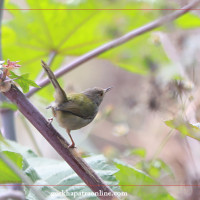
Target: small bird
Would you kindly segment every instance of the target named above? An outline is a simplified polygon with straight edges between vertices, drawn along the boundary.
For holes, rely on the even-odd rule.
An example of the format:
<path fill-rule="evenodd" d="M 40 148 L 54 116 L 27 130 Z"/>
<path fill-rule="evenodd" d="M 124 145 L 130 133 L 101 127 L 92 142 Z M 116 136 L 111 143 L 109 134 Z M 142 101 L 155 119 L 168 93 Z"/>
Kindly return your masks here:
<path fill-rule="evenodd" d="M 53 115 L 56 119 L 58 123 L 61 127 L 65 128 L 70 138 L 72 143 L 69 147 L 70 148 L 74 148 L 75 144 L 70 133 L 72 129 L 73 130 L 76 130 L 81 128 L 89 124 L 95 117 L 98 111 L 98 109 L 106 93 L 111 90 L 112 86 L 105 89 L 100 88 L 96 87 L 89 89 L 86 90 L 80 93 L 70 94 L 66 95 L 66 94 L 59 84 L 54 74 L 48 66 L 44 61 L 40 61 L 42 62 L 42 66 L 45 71 L 47 74 L 51 82 L 55 89 L 55 91 L 54 95 L 55 101 L 47 108 L 51 108 L 52 110 Z M 49 119 L 52 121 L 53 119 L 54 118 Z"/>

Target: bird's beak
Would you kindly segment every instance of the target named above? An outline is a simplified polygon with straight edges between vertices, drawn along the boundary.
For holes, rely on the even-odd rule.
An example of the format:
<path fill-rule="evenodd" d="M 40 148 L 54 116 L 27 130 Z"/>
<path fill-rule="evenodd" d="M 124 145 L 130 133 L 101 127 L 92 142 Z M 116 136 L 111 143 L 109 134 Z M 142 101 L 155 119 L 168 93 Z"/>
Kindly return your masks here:
<path fill-rule="evenodd" d="M 104 93 L 106 93 L 112 89 L 114 87 L 109 87 L 105 89 L 104 88 Z"/>

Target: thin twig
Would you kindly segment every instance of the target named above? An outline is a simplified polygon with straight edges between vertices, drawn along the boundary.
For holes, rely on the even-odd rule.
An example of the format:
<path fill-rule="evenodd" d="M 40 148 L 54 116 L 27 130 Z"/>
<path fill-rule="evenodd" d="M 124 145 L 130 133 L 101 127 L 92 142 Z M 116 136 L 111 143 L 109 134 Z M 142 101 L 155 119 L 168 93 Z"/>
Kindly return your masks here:
<path fill-rule="evenodd" d="M 21 115 L 21 119 L 23 124 L 25 128 L 27 133 L 28 133 L 28 137 L 29 136 L 34 147 L 38 155 L 38 156 L 42 156 L 42 153 L 39 146 L 36 141 L 35 137 L 34 137 L 32 132 L 25 118 L 23 118 L 25 117 Z"/>
<path fill-rule="evenodd" d="M 156 150 L 153 156 L 152 161 L 155 161 L 158 157 L 161 152 L 167 143 L 174 133 L 173 129 L 171 129 L 164 138 L 161 143 Z"/>
<path fill-rule="evenodd" d="M 100 46 L 93 50 L 79 57 L 70 63 L 61 68 L 55 72 L 55 77 L 59 77 L 82 64 L 89 60 L 90 60 L 105 52 L 121 45 L 140 35 L 159 27 L 167 23 L 176 19 L 189 11 L 200 3 L 200 0 L 196 0 L 183 7 L 179 10 L 176 11 L 171 14 L 162 17 L 139 28 L 129 32 L 126 34 L 118 38 Z M 32 96 L 35 92 L 39 90 L 40 88 L 33 88 L 25 95 L 28 97 Z M 46 78 L 38 84 L 42 87 L 41 88 L 45 86 L 49 83 L 49 79 Z"/>
<path fill-rule="evenodd" d="M 13 84 L 11 88 L 7 93 L 3 93 L 9 100 L 17 105 L 19 110 L 33 125 L 63 158 L 72 168 L 87 185 L 94 192 L 98 193 L 97 195 L 100 199 L 104 199 L 109 200 L 118 199 L 113 192 L 104 182 L 87 164 L 79 155 L 76 149 L 72 149 L 68 148 L 69 142 L 68 144 L 65 140 L 42 115 L 28 100 L 20 90 Z M 113 196 L 100 196 L 99 191 L 109 193 Z"/>

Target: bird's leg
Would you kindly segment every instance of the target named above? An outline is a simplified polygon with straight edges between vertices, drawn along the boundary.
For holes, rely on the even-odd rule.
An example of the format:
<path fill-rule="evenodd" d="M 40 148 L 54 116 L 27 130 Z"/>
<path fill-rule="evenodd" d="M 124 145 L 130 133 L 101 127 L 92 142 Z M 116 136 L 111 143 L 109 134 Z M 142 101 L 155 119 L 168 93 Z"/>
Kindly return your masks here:
<path fill-rule="evenodd" d="M 75 148 L 75 144 L 70 133 L 70 131 L 71 130 L 67 129 L 66 130 L 71 140 L 72 144 L 67 147 L 71 148 Z"/>
<path fill-rule="evenodd" d="M 54 118 L 55 117 L 50 117 L 52 118 L 48 118 L 48 123 L 51 124 Z"/>
<path fill-rule="evenodd" d="M 54 111 L 52 106 L 50 104 L 47 108 L 46 106 L 46 109 L 50 109 L 51 108 L 53 113 L 54 115 L 53 117 L 49 118 L 48 119 L 49 124 L 51 124 L 52 123 L 55 116 L 55 115 L 53 111 Z"/>
<path fill-rule="evenodd" d="M 45 108 L 48 109 L 52 108 L 52 106 L 50 105 Z"/>

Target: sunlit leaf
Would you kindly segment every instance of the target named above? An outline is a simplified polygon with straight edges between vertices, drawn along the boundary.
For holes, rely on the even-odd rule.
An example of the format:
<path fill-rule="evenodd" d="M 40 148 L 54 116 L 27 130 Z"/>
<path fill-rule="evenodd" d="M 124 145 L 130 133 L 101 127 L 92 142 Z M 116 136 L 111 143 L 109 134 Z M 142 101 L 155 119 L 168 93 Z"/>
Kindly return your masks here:
<path fill-rule="evenodd" d="M 102 44 L 118 37 L 155 19 L 159 16 L 159 12 L 144 11 L 142 16 L 140 10 L 120 10 L 116 12 L 88 10 L 70 11 L 64 9 L 72 9 L 76 8 L 81 9 L 109 8 L 113 8 L 113 3 L 104 0 L 100 1 L 91 0 L 79 1 L 73 4 L 61 3 L 54 0 L 39 1 L 27 0 L 27 6 L 32 9 L 36 8 L 41 9 L 60 9 L 58 10 L 12 10 L 8 11 L 13 15 L 13 19 L 3 24 L 2 33 L 2 41 L 4 52 L 4 59 L 19 60 L 24 67 L 19 70 L 25 73 L 30 73 L 30 79 L 34 79 L 41 70 L 40 61 L 42 59 L 47 60 L 50 54 L 55 53 L 57 54 L 53 64 L 53 69 L 59 67 L 65 56 L 78 56 L 87 52 Z M 158 62 L 162 61 L 167 62 L 165 54 L 161 47 L 151 42 L 150 38 L 150 34 L 146 34 L 134 39 L 121 46 L 99 56 L 110 60 L 115 64 L 133 73 L 145 74 L 149 71 L 149 67 L 144 61 L 144 56 L 150 56 Z M 151 8 L 156 4 L 130 1 L 129 2 L 115 1 L 115 8 L 128 9 L 130 8 L 139 9 L 146 7 Z M 7 9 L 19 9 L 15 4 L 8 3 L 5 5 Z"/>
<path fill-rule="evenodd" d="M 146 150 L 143 148 L 135 148 L 131 150 L 130 150 L 129 154 L 132 155 L 133 155 L 139 156 L 143 158 L 146 156 Z"/>
<path fill-rule="evenodd" d="M 163 161 L 159 159 L 154 159 L 156 160 L 148 160 L 150 161 L 143 160 L 139 162 L 135 165 L 133 166 L 145 172 L 152 177 L 156 179 L 164 177 L 166 178 L 166 176 L 174 178 L 173 172 L 172 171 L 170 167 Z"/>
<path fill-rule="evenodd" d="M 7 165 L 0 157 L 0 172 L 1 176 L 0 177 L 0 183 L 19 183 L 21 182 L 21 178 Z M 22 169 L 23 164 L 22 162 L 23 160 L 21 155 L 20 154 L 8 151 L 2 151 L 1 153 L 9 159 L 17 166 L 20 168 L 18 169 Z"/>
<path fill-rule="evenodd" d="M 33 151 L 26 147 L 22 146 L 18 143 L 6 140 L 10 146 L 2 144 L 1 149 L 5 151 L 10 149 L 14 152 L 18 152 L 23 156 L 24 160 L 23 169 L 26 174 L 31 180 L 35 185 L 40 185 L 39 190 L 43 192 L 48 196 L 53 192 L 60 192 L 65 191 L 66 196 L 70 199 L 73 199 L 67 195 L 71 192 L 75 193 L 76 192 L 92 192 L 88 186 L 79 186 L 85 184 L 80 178 L 65 161 L 62 161 L 53 159 L 38 157 Z M 119 170 L 115 166 L 108 163 L 106 159 L 103 155 L 96 155 L 85 158 L 84 159 L 93 170 L 104 180 L 107 185 L 114 185 L 110 187 L 115 191 L 120 191 L 120 188 L 116 185 L 118 185 L 118 181 L 116 179 L 114 175 Z M 26 187 L 26 194 L 28 197 L 33 196 L 33 193 Z M 91 199 L 97 199 L 93 196 L 84 196 L 84 198 Z M 81 199 L 81 196 L 78 198 Z M 48 186 L 53 185 L 55 186 Z"/>
<path fill-rule="evenodd" d="M 115 174 L 116 177 L 119 181 L 119 185 L 121 185 L 122 190 L 127 192 L 132 195 L 136 196 L 142 199 L 143 200 L 159 199 L 166 200 L 171 200 L 175 199 L 167 192 L 167 190 L 156 181 L 149 176 L 145 173 L 135 168 L 125 164 L 120 161 L 116 161 L 115 164 L 118 169 L 120 169 L 120 171 Z"/>
<path fill-rule="evenodd" d="M 198 126 L 192 124 L 187 121 L 183 120 L 185 119 L 180 118 L 176 118 L 176 119 L 165 121 L 165 124 L 171 128 L 178 130 L 183 136 L 188 136 L 198 140 L 200 140 L 200 128 L 199 130 Z"/>
<path fill-rule="evenodd" d="M 190 13 L 188 13 L 184 15 L 176 20 L 175 23 L 180 27 L 185 29 L 198 28 L 199 28 L 200 24 L 200 17 L 198 15 Z"/>
<path fill-rule="evenodd" d="M 39 88 L 41 87 L 39 86 L 33 81 L 28 78 L 29 74 L 25 74 L 21 75 L 20 76 L 11 71 L 10 72 L 11 75 L 9 76 L 11 79 L 15 79 L 14 81 L 19 84 L 25 94 L 26 93 L 29 91 L 29 86 L 31 86 Z"/>

